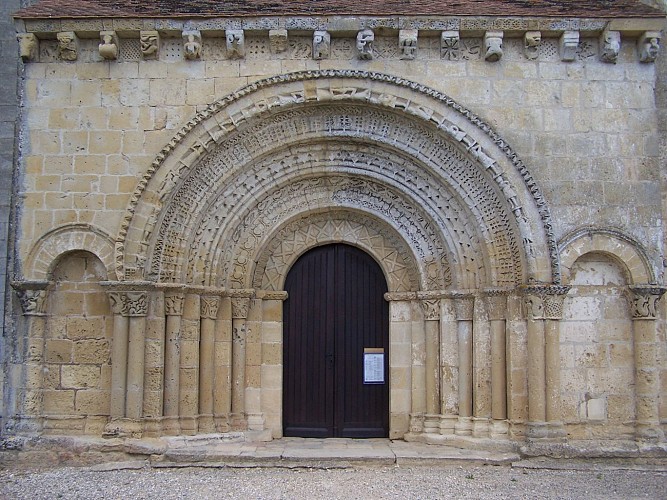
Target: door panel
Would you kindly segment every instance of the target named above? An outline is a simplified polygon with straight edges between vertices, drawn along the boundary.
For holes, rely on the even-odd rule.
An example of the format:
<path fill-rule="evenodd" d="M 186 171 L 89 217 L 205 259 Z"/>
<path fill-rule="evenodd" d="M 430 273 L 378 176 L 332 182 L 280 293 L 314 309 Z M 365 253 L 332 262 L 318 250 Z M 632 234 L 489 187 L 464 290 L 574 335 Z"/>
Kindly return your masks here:
<path fill-rule="evenodd" d="M 388 435 L 388 306 L 383 296 L 387 289 L 381 269 L 371 257 L 357 248 L 341 244 L 317 247 L 303 255 L 291 269 L 285 284 L 289 297 L 284 306 L 284 431 L 286 436 L 319 437 L 384 437 Z M 385 355 L 385 384 L 363 385 L 363 352 L 366 347 L 383 348 Z"/>

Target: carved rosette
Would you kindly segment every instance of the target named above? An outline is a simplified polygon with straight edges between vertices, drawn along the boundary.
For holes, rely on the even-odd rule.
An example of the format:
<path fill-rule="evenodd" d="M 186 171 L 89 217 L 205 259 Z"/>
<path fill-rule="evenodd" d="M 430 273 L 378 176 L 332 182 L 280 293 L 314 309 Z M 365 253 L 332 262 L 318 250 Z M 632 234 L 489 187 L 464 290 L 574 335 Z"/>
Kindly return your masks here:
<path fill-rule="evenodd" d="M 507 303 L 507 295 L 509 294 L 509 290 L 503 289 L 487 289 L 482 292 L 485 299 L 489 320 L 493 321 L 506 319 Z"/>
<path fill-rule="evenodd" d="M 457 322 L 458 321 L 472 321 L 474 314 L 474 296 L 465 294 L 457 295 L 453 296 Z"/>
<path fill-rule="evenodd" d="M 667 288 L 647 285 L 643 286 L 630 286 L 631 298 L 631 310 L 633 320 L 653 320 L 657 319 L 658 311 L 658 303 L 663 294 L 667 291 Z"/>
<path fill-rule="evenodd" d="M 119 315 L 130 317 L 142 317 L 147 315 L 148 309 L 148 294 L 145 292 L 136 292 L 117 291 L 108 293 L 113 313 Z"/>
<path fill-rule="evenodd" d="M 200 305 L 200 313 L 202 319 L 208 319 L 215 320 L 217 317 L 220 301 L 220 296 L 206 296 L 201 296 Z"/>
<path fill-rule="evenodd" d="M 179 292 L 165 292 L 164 302 L 165 314 L 168 316 L 182 316 L 183 312 L 184 300 L 184 294 Z"/>
<path fill-rule="evenodd" d="M 454 31 L 443 31 L 441 34 L 441 42 L 440 46 L 441 50 L 441 58 L 445 60 L 456 61 L 460 60 L 460 34 L 458 30 Z"/>
<path fill-rule="evenodd" d="M 19 299 L 24 316 L 42 316 L 46 315 L 46 311 L 49 282 L 12 282 L 11 285 L 15 290 Z"/>

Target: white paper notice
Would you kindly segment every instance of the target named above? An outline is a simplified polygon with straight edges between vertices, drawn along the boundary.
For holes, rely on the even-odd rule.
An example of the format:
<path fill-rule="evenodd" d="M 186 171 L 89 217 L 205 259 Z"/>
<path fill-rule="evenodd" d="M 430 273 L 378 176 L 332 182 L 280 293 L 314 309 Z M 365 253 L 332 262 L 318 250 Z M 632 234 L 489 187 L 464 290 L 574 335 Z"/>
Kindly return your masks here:
<path fill-rule="evenodd" d="M 372 353 L 364 352 L 364 384 L 384 384 L 384 353 Z"/>

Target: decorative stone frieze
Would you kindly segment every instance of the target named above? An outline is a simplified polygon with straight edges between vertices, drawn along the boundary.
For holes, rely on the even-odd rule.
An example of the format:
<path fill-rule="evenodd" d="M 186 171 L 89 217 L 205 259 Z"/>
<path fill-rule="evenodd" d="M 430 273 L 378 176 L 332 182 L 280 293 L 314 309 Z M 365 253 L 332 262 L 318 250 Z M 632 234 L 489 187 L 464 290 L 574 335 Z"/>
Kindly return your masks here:
<path fill-rule="evenodd" d="M 414 29 L 408 30 L 399 30 L 399 49 L 401 53 L 401 59 L 410 60 L 415 58 L 418 46 L 418 30 Z"/>
<path fill-rule="evenodd" d="M 458 30 L 450 30 L 441 32 L 440 47 L 441 58 L 450 61 L 460 61 L 460 34 Z"/>
<path fill-rule="evenodd" d="M 113 313 L 128 317 L 142 317 L 147 315 L 148 309 L 148 294 L 144 292 L 113 291 L 108 293 Z"/>
<path fill-rule="evenodd" d="M 286 51 L 288 46 L 288 31 L 285 29 L 274 29 L 269 31 L 269 42 L 270 50 L 272 54 L 282 53 Z"/>
<path fill-rule="evenodd" d="M 165 292 L 164 301 L 165 315 L 170 316 L 182 316 L 183 312 L 184 298 L 184 292 L 172 292 Z"/>
<path fill-rule="evenodd" d="M 182 33 L 184 44 L 183 49 L 184 57 L 189 60 L 197 60 L 201 58 L 202 50 L 202 41 L 201 34 L 199 30 L 184 30 Z"/>
<path fill-rule="evenodd" d="M 331 41 L 330 34 L 326 31 L 315 31 L 313 35 L 312 51 L 312 55 L 313 59 L 317 60 L 328 59 L 330 56 L 331 45 Z"/>
<path fill-rule="evenodd" d="M 245 37 L 244 30 L 226 30 L 226 40 L 227 56 L 232 59 L 237 58 L 241 58 L 245 57 L 245 53 L 246 49 L 245 44 Z"/>
<path fill-rule="evenodd" d="M 655 62 L 659 52 L 661 39 L 662 35 L 660 31 L 647 31 L 640 36 L 637 43 L 640 62 L 647 63 Z"/>
<path fill-rule="evenodd" d="M 117 35 L 115 31 L 103 31 L 99 33 L 101 42 L 98 49 L 100 56 L 107 60 L 116 60 L 118 57 L 118 39 Z"/>
<path fill-rule="evenodd" d="M 218 310 L 220 303 L 220 296 L 214 295 L 203 295 L 200 300 L 200 314 L 201 318 L 214 320 L 217 318 Z M 239 298 L 234 300 L 240 300 Z"/>
<path fill-rule="evenodd" d="M 373 49 L 375 35 L 373 31 L 369 29 L 365 29 L 358 32 L 356 39 L 356 43 L 357 53 L 358 58 L 362 60 L 370 60 L 374 58 Z"/>
<path fill-rule="evenodd" d="M 48 291 L 52 284 L 47 281 L 14 281 L 10 283 L 14 289 L 19 299 L 23 315 L 26 316 L 42 316 L 46 315 L 46 310 Z"/>
<path fill-rule="evenodd" d="M 524 56 L 529 60 L 536 60 L 539 56 L 539 50 L 542 39 L 541 31 L 527 31 L 524 36 Z"/>
<path fill-rule="evenodd" d="M 616 64 L 621 47 L 621 35 L 619 31 L 614 31 L 606 30 L 601 34 L 599 43 L 600 45 L 600 60 L 607 63 Z"/>
<path fill-rule="evenodd" d="M 501 31 L 487 31 L 484 36 L 484 59 L 489 62 L 495 62 L 500 60 L 503 55 L 503 41 L 504 33 Z"/>
<path fill-rule="evenodd" d="M 574 61 L 577 56 L 577 50 L 579 45 L 580 35 L 580 31 L 565 31 L 561 36 L 559 40 L 559 52 L 561 60 L 567 62 Z"/>
<path fill-rule="evenodd" d="M 158 59 L 159 57 L 160 36 L 158 31 L 154 30 L 145 30 L 140 32 L 140 48 L 143 59 L 147 60 Z"/>
<path fill-rule="evenodd" d="M 68 61 L 74 61 L 78 59 L 79 45 L 78 38 L 74 32 L 68 31 L 70 32 L 63 32 L 57 33 L 58 47 L 58 53 L 61 60 Z"/>
<path fill-rule="evenodd" d="M 659 286 L 646 285 L 630 286 L 631 298 L 631 311 L 633 320 L 653 320 L 657 319 L 658 313 L 658 302 L 667 289 Z"/>
<path fill-rule="evenodd" d="M 32 61 L 36 60 L 38 52 L 39 44 L 38 40 L 35 34 L 31 33 L 19 33 L 17 37 L 19 44 L 19 54 L 21 58 L 24 62 Z"/>

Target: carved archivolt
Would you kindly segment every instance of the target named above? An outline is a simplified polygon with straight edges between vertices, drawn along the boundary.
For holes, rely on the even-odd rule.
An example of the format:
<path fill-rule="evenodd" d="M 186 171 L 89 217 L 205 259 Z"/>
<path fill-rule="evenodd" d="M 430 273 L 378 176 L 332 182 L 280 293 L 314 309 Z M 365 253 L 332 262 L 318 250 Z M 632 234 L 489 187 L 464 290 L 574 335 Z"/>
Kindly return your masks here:
<path fill-rule="evenodd" d="M 561 263 L 563 283 L 569 283 L 571 278 L 571 270 L 577 259 L 588 253 L 599 253 L 607 255 L 623 265 L 624 270 L 628 273 L 629 283 L 636 284 L 657 284 L 656 275 L 651 265 L 647 253 L 639 242 L 615 229 L 593 228 L 583 228 L 571 233 L 562 239 L 560 243 L 561 251 Z"/>
<path fill-rule="evenodd" d="M 504 285 L 531 278 L 559 281 L 559 269 L 548 209 L 530 174 L 506 143 L 475 115 L 440 93 L 416 83 L 376 73 L 349 71 L 324 71 L 282 75 L 253 84 L 217 102 L 191 120 L 162 151 L 137 187 L 116 243 L 116 269 L 119 279 L 183 280 L 186 276 L 198 280 L 203 233 L 210 229 L 220 235 L 239 235 L 239 245 L 251 210 L 278 185 L 297 185 L 310 167 L 313 173 L 330 175 L 337 170 L 316 157 L 297 166 L 270 160 L 300 145 L 332 140 L 323 150 L 333 162 L 346 153 L 350 143 L 374 146 L 373 157 L 382 161 L 362 161 L 360 166 L 340 164 L 339 171 L 349 170 L 356 179 L 371 179 L 389 194 L 397 182 L 403 182 L 402 197 L 423 210 L 425 225 L 434 224 L 430 245 L 446 245 L 441 254 L 452 253 L 452 266 L 459 265 L 458 255 L 471 255 L 466 242 L 478 247 L 476 276 L 486 271 L 485 285 Z M 223 247 L 212 240 L 207 248 L 219 253 L 203 256 L 212 275 L 231 262 L 214 263 Z M 206 213 L 225 218 L 215 229 L 205 223 Z M 460 230 L 445 220 L 448 214 L 461 213 Z M 390 169 L 382 167 L 384 160 L 401 160 Z M 261 249 L 248 247 L 248 256 L 257 254 Z M 268 241 L 267 233 L 257 236 L 257 242 Z M 342 190 L 339 195 L 340 207 L 346 204 Z M 364 177 L 354 170 L 367 169 Z M 450 199 L 454 208 L 444 209 Z M 254 279 L 246 275 L 246 284 Z M 357 206 L 360 211 L 373 210 Z M 304 205 L 305 212 L 314 208 Z"/>
<path fill-rule="evenodd" d="M 114 250 L 113 239 L 101 230 L 88 224 L 72 224 L 55 228 L 41 237 L 30 252 L 24 263 L 22 271 L 25 279 L 32 280 L 47 280 L 61 255 L 75 251 L 87 251 L 98 257 L 105 267 L 109 277 L 114 276 Z"/>

